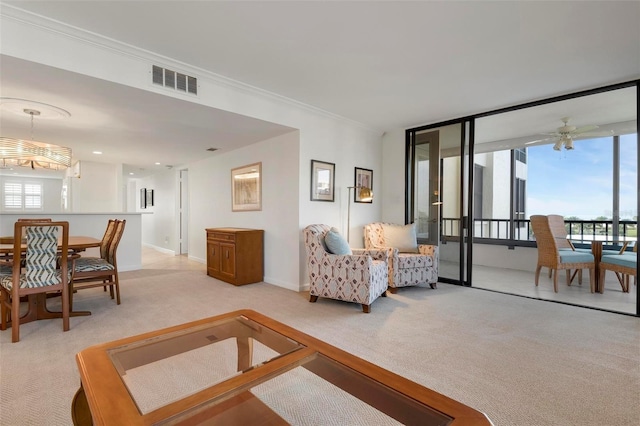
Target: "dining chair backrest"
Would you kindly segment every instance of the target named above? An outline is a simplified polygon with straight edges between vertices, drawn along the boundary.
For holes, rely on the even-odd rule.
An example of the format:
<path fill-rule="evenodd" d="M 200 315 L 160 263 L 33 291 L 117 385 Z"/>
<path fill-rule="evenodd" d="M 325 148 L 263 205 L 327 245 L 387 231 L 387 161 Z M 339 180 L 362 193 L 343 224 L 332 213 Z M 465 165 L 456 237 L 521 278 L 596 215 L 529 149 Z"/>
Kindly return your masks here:
<path fill-rule="evenodd" d="M 18 218 L 17 221 L 20 222 L 36 223 L 41 222 L 50 222 L 53 220 L 50 218 Z M 26 228 L 23 228 L 22 235 L 21 233 L 21 238 L 24 240 L 26 237 Z"/>
<path fill-rule="evenodd" d="M 556 240 L 557 247 L 560 249 L 575 249 L 571 243 L 567 238 L 567 232 L 565 224 L 564 217 L 560 215 L 551 214 L 547 216 L 548 221 L 551 232 Z"/>
<path fill-rule="evenodd" d="M 68 222 L 55 222 L 50 221 L 16 221 L 14 229 L 14 253 L 24 252 L 24 267 L 21 271 L 21 256 L 14 256 L 13 274 L 14 278 L 14 285 L 18 284 L 19 288 L 31 288 L 51 286 L 66 283 L 68 275 L 67 257 L 68 253 Z M 26 236 L 26 247 L 23 251 L 20 237 L 24 232 Z M 58 265 L 63 273 L 57 273 Z M 19 279 L 22 271 L 23 278 Z"/>
<path fill-rule="evenodd" d="M 558 248 L 555 238 L 551 230 L 547 215 L 531 215 L 530 221 L 537 245 L 539 258 L 541 257 L 553 257 L 557 258 Z"/>
<path fill-rule="evenodd" d="M 110 218 L 108 221 L 107 227 L 101 241 L 100 248 L 100 258 L 107 260 L 108 257 L 109 247 L 114 235 L 116 228 L 116 220 Z"/>
<path fill-rule="evenodd" d="M 113 265 L 116 265 L 116 251 L 124 231 L 126 220 L 116 220 L 114 234 L 109 245 L 108 255 L 106 260 Z"/>

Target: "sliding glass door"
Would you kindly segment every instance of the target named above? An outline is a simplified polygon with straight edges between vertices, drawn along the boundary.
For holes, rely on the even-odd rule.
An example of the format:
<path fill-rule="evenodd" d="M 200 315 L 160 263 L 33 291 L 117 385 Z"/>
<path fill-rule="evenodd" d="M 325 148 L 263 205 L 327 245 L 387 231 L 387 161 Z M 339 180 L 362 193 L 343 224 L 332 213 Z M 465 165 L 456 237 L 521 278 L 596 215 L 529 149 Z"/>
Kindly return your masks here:
<path fill-rule="evenodd" d="M 431 244 L 439 246 L 439 280 L 459 284 L 471 284 L 466 265 L 468 247 L 467 243 L 468 229 L 467 225 L 469 161 L 468 148 L 468 124 L 458 123 L 408 132 L 408 155 L 411 167 L 408 171 L 408 186 L 413 188 L 412 197 L 408 199 L 407 222 L 417 224 L 419 244 Z"/>
<path fill-rule="evenodd" d="M 523 296 L 612 311 L 640 315 L 640 289 L 632 284 L 627 293 L 614 273 L 606 273 L 604 293 L 591 294 L 587 274 L 583 274 L 587 285 L 565 286 L 555 293 L 542 274 L 539 286 L 534 286 L 534 274 L 537 263 L 537 250 L 529 219 L 532 214 L 556 214 L 564 216 L 568 235 L 577 247 L 587 249 L 596 241 L 603 243 L 605 250 L 617 250 L 626 242 L 629 253 L 637 242 L 638 192 L 638 106 L 639 80 L 542 101 L 538 101 L 447 122 L 407 130 L 407 187 L 406 222 L 418 222 L 420 243 L 439 244 L 440 255 L 439 270 L 440 281 L 466 285 Z"/>

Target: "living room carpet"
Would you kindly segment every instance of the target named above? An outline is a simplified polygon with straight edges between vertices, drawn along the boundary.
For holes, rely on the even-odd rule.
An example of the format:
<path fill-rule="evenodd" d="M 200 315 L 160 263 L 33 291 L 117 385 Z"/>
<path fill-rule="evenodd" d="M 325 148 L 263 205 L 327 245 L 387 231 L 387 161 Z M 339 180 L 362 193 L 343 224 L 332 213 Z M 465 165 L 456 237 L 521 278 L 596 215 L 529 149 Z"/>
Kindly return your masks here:
<path fill-rule="evenodd" d="M 408 288 L 375 301 L 370 314 L 363 314 L 359 305 L 320 298 L 316 304 L 308 303 L 308 293 L 298 293 L 264 283 L 236 287 L 209 277 L 200 270 L 148 269 L 121 273 L 122 304 L 118 306 L 101 288 L 83 290 L 74 295 L 74 310 L 91 310 L 92 316 L 71 318 L 71 330 L 62 333 L 62 320 L 42 320 L 20 326 L 21 342 L 11 344 L 11 330 L 0 332 L 0 425 L 71 425 L 70 403 L 80 383 L 74 354 L 89 346 L 243 308 L 255 310 L 486 413 L 495 425 L 640 425 L 640 319 L 626 316 L 439 283 L 438 289 Z M 300 423 L 319 424 L 317 417 Z M 53 310 L 58 302 L 55 297 L 49 301 Z M 362 424 L 374 424 L 362 417 Z"/>

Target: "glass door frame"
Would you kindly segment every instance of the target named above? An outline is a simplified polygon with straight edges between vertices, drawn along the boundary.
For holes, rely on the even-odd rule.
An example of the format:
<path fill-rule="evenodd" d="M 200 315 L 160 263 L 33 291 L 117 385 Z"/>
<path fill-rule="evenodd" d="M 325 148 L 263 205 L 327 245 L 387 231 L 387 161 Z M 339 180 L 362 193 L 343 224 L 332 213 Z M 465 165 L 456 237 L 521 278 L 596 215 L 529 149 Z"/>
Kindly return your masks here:
<path fill-rule="evenodd" d="M 412 223 L 414 219 L 414 190 L 413 179 L 415 171 L 413 142 L 416 132 L 443 127 L 454 124 L 461 124 L 463 130 L 461 135 L 460 148 L 461 159 L 464 160 L 465 152 L 465 123 L 469 124 L 468 147 L 468 170 L 461 166 L 460 218 L 473 218 L 474 149 L 475 123 L 476 119 L 488 116 L 580 97 L 622 88 L 635 87 L 636 91 L 636 134 L 640 135 L 640 121 L 638 121 L 638 113 L 640 109 L 640 79 L 625 82 L 531 102 L 432 124 L 405 130 L 405 223 Z M 460 244 L 460 279 L 451 283 L 461 285 L 472 286 L 473 238 L 473 225 L 470 233 L 467 237 L 467 244 Z M 640 317 L 640 285 L 636 285 L 636 313 L 632 314 L 604 309 L 598 309 L 609 312 Z M 640 213 L 640 172 L 637 176 L 636 187 L 638 191 L 636 210 Z M 467 186 L 470 190 L 465 198 L 463 189 L 466 170 Z M 463 236 L 464 227 L 463 220 L 459 220 L 459 235 Z M 637 160 L 637 170 L 640 170 L 640 154 Z M 439 281 L 446 282 L 451 280 L 439 277 Z M 638 146 L 640 149 L 640 137 L 638 137 Z M 512 225 L 515 219 L 511 218 Z M 512 194 L 515 189 L 511 187 Z M 465 238 L 461 238 L 462 243 Z"/>

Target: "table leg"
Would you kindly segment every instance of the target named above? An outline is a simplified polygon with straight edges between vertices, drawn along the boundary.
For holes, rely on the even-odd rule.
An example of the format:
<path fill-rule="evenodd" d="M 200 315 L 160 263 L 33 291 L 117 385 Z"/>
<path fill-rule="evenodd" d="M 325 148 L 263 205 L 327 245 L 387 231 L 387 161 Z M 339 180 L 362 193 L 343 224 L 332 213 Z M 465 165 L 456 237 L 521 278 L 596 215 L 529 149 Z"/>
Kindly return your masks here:
<path fill-rule="evenodd" d="M 595 292 L 603 293 L 604 283 L 600 283 L 600 269 L 599 265 L 601 258 L 603 249 L 603 245 L 602 241 L 595 241 L 595 240 L 591 242 L 592 253 L 594 257 L 595 269 L 594 267 L 595 275 L 594 279 L 595 285 Z"/>
<path fill-rule="evenodd" d="M 250 337 L 237 337 L 238 361 L 237 371 L 244 371 L 250 368 L 252 365 L 253 339 Z"/>
<path fill-rule="evenodd" d="M 80 387 L 74 396 L 72 402 L 71 412 L 73 424 L 75 426 L 92 425 L 93 423 L 90 410 L 86 396 L 83 388 L 81 383 Z"/>

